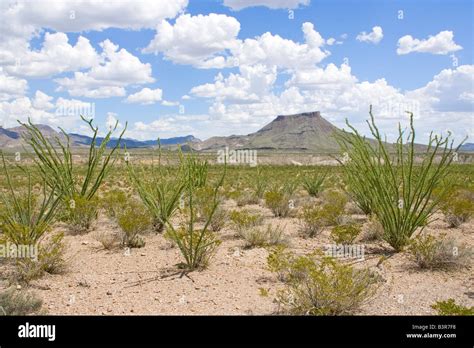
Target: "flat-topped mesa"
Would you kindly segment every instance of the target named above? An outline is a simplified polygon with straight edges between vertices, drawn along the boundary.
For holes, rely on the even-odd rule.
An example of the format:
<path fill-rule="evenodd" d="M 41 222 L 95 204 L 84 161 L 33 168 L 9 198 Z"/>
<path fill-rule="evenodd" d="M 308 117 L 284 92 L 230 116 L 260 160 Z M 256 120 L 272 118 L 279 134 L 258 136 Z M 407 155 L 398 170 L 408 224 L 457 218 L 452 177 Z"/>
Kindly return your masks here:
<path fill-rule="evenodd" d="M 320 111 L 316 111 L 312 112 L 308 112 L 290 115 L 278 115 L 274 121 L 279 121 L 283 120 L 287 118 L 297 117 L 301 117 L 316 118 L 321 117 Z"/>

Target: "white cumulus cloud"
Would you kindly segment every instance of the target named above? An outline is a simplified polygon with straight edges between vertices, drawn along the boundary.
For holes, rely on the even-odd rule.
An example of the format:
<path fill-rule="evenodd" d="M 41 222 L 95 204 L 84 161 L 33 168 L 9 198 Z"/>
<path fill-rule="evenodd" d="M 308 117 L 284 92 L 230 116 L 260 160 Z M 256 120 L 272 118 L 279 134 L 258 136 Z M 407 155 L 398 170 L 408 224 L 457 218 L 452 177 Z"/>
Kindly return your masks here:
<path fill-rule="evenodd" d="M 163 93 L 161 89 L 157 88 L 158 89 L 143 88 L 143 89 L 136 93 L 132 94 L 127 97 L 125 101 L 128 103 L 138 103 L 142 104 L 147 105 L 153 104 L 162 100 L 162 97 Z"/>
<path fill-rule="evenodd" d="M 60 91 L 67 90 L 70 95 L 75 96 L 82 96 L 92 98 L 102 98 L 126 95 L 125 87 L 132 84 L 142 84 L 154 82 L 155 80 L 152 76 L 152 69 L 149 63 L 141 63 L 139 59 L 123 48 L 119 50 L 119 47 L 107 39 L 100 44 L 103 50 L 100 64 L 94 66 L 89 70 L 85 72 L 75 72 L 73 78 L 59 78 L 55 80 L 59 85 L 58 90 Z"/>
<path fill-rule="evenodd" d="M 224 0 L 224 5 L 232 9 L 238 11 L 250 7 L 263 6 L 267 7 L 271 9 L 295 9 L 301 6 L 309 5 L 310 0 Z"/>
<path fill-rule="evenodd" d="M 165 58 L 179 64 L 188 64 L 203 68 L 210 67 L 224 67 L 226 64 L 223 53 L 236 45 L 236 38 L 240 30 L 240 24 L 235 18 L 220 14 L 212 13 L 208 15 L 202 15 L 192 16 L 188 14 L 182 15 L 177 18 L 174 25 L 165 20 L 161 21 L 156 28 L 156 34 L 154 38 L 147 47 L 143 49 L 143 53 L 163 53 Z"/>
<path fill-rule="evenodd" d="M 397 55 L 403 55 L 408 54 L 414 52 L 418 52 L 435 54 L 440 55 L 445 55 L 449 53 L 457 51 L 462 49 L 462 46 L 455 43 L 453 39 L 454 35 L 452 31 L 442 31 L 434 36 L 429 36 L 427 39 L 421 40 L 414 38 L 410 35 L 406 35 L 400 38 L 398 41 Z"/>
<path fill-rule="evenodd" d="M 383 36 L 383 31 L 381 27 L 379 26 L 374 26 L 371 32 L 367 33 L 364 31 L 358 34 L 356 38 L 358 41 L 371 43 L 376 44 L 377 44 L 382 40 Z"/>

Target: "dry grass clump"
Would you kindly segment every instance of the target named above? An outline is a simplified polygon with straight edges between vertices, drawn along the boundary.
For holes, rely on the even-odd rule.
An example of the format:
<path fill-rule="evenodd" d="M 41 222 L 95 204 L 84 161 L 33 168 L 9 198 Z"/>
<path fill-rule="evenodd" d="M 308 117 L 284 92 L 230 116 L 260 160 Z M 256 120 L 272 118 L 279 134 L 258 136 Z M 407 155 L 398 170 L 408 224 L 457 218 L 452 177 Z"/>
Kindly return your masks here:
<path fill-rule="evenodd" d="M 443 269 L 470 265 L 469 264 L 473 254 L 473 249 L 463 245 L 458 245 L 453 238 L 448 238 L 444 235 L 437 237 L 426 234 L 422 234 L 413 239 L 409 245 L 408 250 L 411 258 L 417 265 L 420 269 Z"/>
<path fill-rule="evenodd" d="M 0 290 L 0 316 L 22 316 L 38 312 L 41 308 L 42 304 L 42 300 L 32 293 L 21 290 L 18 290 L 13 287 L 7 288 L 9 289 Z"/>
<path fill-rule="evenodd" d="M 261 247 L 273 246 L 280 245 L 286 245 L 288 241 L 284 233 L 284 227 L 280 226 L 281 225 L 273 226 L 272 224 L 268 224 L 264 227 L 256 226 L 241 230 L 240 235 L 244 240 L 246 248 Z"/>

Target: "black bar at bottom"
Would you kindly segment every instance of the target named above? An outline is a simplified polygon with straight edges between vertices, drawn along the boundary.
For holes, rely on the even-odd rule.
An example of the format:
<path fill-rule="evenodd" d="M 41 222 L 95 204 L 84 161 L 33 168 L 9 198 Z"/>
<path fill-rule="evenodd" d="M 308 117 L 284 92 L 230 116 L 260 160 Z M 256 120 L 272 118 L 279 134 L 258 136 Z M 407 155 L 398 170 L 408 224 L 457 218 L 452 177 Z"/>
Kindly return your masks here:
<path fill-rule="evenodd" d="M 0 348 L 7 348 L 11 346 L 42 346 L 71 344 L 106 345 L 129 344 L 135 346 L 146 344 L 223 344 L 284 344 L 290 346 L 305 344 L 334 346 L 341 345 L 403 345 L 426 346 L 472 347 L 474 342 L 474 317 L 405 316 L 387 317 L 350 316 L 344 317 L 250 316 L 211 316 L 104 316 L 100 317 L 86 316 L 32 316 L 28 317 L 0 317 Z M 41 334 L 48 337 L 19 337 L 20 330 L 28 336 Z M 54 325 L 54 342 L 52 338 L 52 327 L 37 327 L 33 325 Z"/>

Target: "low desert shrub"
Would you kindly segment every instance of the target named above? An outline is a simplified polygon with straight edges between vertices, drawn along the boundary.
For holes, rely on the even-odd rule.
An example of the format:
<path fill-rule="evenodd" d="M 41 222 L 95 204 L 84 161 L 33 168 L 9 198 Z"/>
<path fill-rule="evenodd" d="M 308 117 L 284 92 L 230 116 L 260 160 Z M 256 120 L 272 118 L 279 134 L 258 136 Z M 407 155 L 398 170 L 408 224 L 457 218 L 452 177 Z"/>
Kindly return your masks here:
<path fill-rule="evenodd" d="M 279 291 L 276 300 L 280 307 L 280 312 L 299 315 L 341 315 L 352 314 L 369 298 L 374 294 L 377 277 L 367 269 L 356 269 L 349 265 L 341 263 L 333 258 L 326 256 L 320 251 L 305 256 L 296 256 L 279 248 L 270 253 L 268 260 L 270 270 L 278 273 L 280 278 L 285 280 L 285 288 Z"/>
<path fill-rule="evenodd" d="M 108 217 L 115 218 L 119 215 L 117 214 L 126 207 L 130 198 L 129 194 L 128 194 L 122 190 L 118 189 L 114 189 L 105 193 L 100 200 L 100 206 L 105 212 Z"/>
<path fill-rule="evenodd" d="M 263 217 L 258 214 L 253 214 L 246 210 L 236 211 L 238 210 L 232 210 L 229 215 L 230 220 L 235 227 L 235 228 L 240 236 L 245 230 L 253 228 L 259 226 L 263 223 Z"/>
<path fill-rule="evenodd" d="M 415 263 L 422 269 L 429 269 L 446 268 L 467 265 L 472 255 L 472 249 L 464 245 L 457 245 L 452 238 L 446 238 L 444 234 L 439 237 L 426 234 L 422 234 L 412 239 L 412 240 L 408 247 L 408 252 Z"/>
<path fill-rule="evenodd" d="M 101 244 L 105 250 L 110 250 L 114 248 L 122 238 L 121 238 L 115 233 L 107 231 L 98 231 L 95 236 L 96 240 L 101 243 Z"/>
<path fill-rule="evenodd" d="M 366 241 L 373 241 L 380 240 L 382 239 L 383 231 L 383 227 L 374 215 L 371 215 L 369 218 L 368 222 L 367 222 L 365 231 L 363 235 L 363 240 Z"/>
<path fill-rule="evenodd" d="M 143 233 L 150 229 L 152 222 L 151 216 L 144 206 L 135 201 L 131 200 L 127 208 L 121 211 L 118 216 L 117 221 L 118 224 L 123 233 L 122 236 L 122 246 L 133 248 L 140 248 L 144 246 L 145 242 L 140 233 Z"/>
<path fill-rule="evenodd" d="M 218 206 L 212 217 L 211 221 L 209 225 L 211 231 L 216 232 L 218 232 L 223 229 L 226 225 L 228 217 L 228 215 L 227 211 L 223 208 L 219 206 Z"/>
<path fill-rule="evenodd" d="M 253 204 L 257 204 L 259 203 L 259 199 L 257 195 L 253 192 L 245 190 L 246 191 L 241 192 L 241 193 L 236 199 L 237 206 L 241 207 L 247 205 Z"/>
<path fill-rule="evenodd" d="M 240 235 L 244 240 L 246 248 L 263 247 L 279 245 L 284 245 L 288 242 L 284 233 L 284 228 L 279 225 L 275 226 L 271 224 L 267 224 L 266 227 L 255 226 L 247 229 L 241 230 Z"/>
<path fill-rule="evenodd" d="M 328 225 L 332 225 L 337 224 L 338 219 L 344 212 L 345 205 L 347 204 L 347 196 L 343 193 L 339 191 L 335 190 L 327 190 L 322 193 L 323 204 L 322 207 L 324 219 L 326 219 Z"/>
<path fill-rule="evenodd" d="M 74 195 L 69 201 L 65 203 L 63 219 L 65 221 L 68 223 L 69 228 L 73 234 L 79 234 L 86 233 L 91 230 L 92 227 L 98 216 L 99 200 L 95 197 L 88 199 L 82 196 L 78 195 Z"/>
<path fill-rule="evenodd" d="M 14 288 L 14 287 L 7 288 L 9 289 L 0 290 L 0 316 L 23 316 L 34 313 L 38 312 L 41 308 L 42 304 L 42 300 L 32 293 L 21 290 L 21 291 Z"/>
<path fill-rule="evenodd" d="M 275 217 L 285 217 L 289 215 L 290 209 L 290 196 L 283 191 L 285 190 L 279 189 L 275 189 L 276 188 L 266 192 L 264 195 L 265 203 L 267 207 L 271 210 Z"/>
<path fill-rule="evenodd" d="M 305 205 L 299 214 L 299 218 L 300 228 L 303 235 L 309 237 L 313 237 L 321 233 L 323 229 L 327 224 L 327 222 L 324 218 L 323 214 L 321 214 L 321 208 L 316 206 L 310 205 Z"/>
<path fill-rule="evenodd" d="M 28 257 L 15 259 L 15 270 L 12 277 L 15 281 L 28 284 L 33 280 L 37 279 L 43 276 L 45 272 L 51 274 L 61 274 L 65 272 L 67 268 L 65 258 L 65 246 L 63 241 L 64 233 L 58 233 L 45 237 L 38 245 L 36 258 Z"/>
<path fill-rule="evenodd" d="M 456 304 L 454 299 L 450 298 L 450 299 L 443 301 L 438 301 L 434 304 L 431 307 L 437 311 L 438 315 L 445 316 L 474 316 L 474 307 L 468 307 Z"/>
<path fill-rule="evenodd" d="M 352 244 L 353 242 L 361 232 L 361 225 L 357 224 L 348 224 L 342 225 L 334 226 L 331 231 L 331 238 L 335 243 L 340 244 Z"/>
<path fill-rule="evenodd" d="M 40 244 L 39 251 L 39 261 L 41 269 L 47 273 L 52 274 L 59 274 L 63 273 L 66 269 L 65 254 L 65 247 L 63 239 L 65 235 L 62 233 L 57 233 L 49 237 L 45 242 Z"/>

